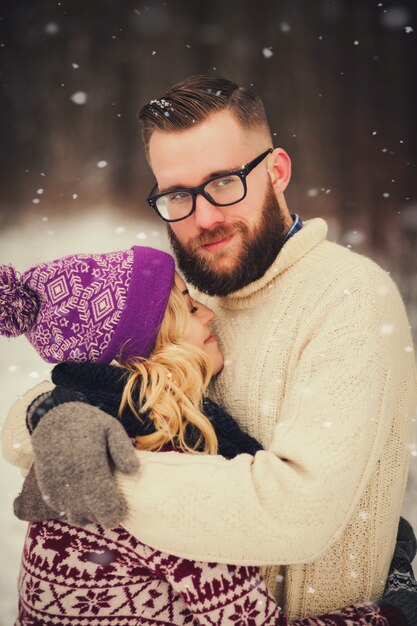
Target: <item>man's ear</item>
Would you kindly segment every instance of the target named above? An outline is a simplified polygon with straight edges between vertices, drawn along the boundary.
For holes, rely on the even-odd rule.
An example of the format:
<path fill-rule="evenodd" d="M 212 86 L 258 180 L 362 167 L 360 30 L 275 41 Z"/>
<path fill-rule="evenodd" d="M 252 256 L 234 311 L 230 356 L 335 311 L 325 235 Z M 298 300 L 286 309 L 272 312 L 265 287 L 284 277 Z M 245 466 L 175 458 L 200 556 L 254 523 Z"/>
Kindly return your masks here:
<path fill-rule="evenodd" d="M 283 193 L 290 182 L 291 176 L 291 160 L 288 154 L 281 148 L 275 148 L 268 159 L 268 172 L 270 176 L 271 182 L 276 193 L 277 194 Z"/>

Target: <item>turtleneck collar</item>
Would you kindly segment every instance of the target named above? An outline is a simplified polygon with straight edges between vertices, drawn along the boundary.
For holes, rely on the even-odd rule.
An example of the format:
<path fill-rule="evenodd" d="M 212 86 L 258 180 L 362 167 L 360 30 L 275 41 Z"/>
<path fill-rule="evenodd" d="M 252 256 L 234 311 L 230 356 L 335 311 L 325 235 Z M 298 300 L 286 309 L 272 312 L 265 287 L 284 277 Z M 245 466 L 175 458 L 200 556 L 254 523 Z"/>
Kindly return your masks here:
<path fill-rule="evenodd" d="M 303 223 L 303 228 L 292 237 L 286 241 L 275 260 L 262 277 L 239 290 L 219 299 L 222 306 L 226 308 L 234 308 L 243 304 L 245 300 L 260 292 L 313 248 L 326 238 L 328 229 L 327 224 L 322 218 L 314 218 Z"/>

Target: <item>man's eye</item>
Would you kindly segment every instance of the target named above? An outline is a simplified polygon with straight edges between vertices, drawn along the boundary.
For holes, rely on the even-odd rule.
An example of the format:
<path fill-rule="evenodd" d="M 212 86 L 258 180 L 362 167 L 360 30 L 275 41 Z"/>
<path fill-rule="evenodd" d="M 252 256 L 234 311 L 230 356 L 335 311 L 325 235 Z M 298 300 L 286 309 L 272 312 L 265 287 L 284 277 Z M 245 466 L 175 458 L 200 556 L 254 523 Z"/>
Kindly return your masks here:
<path fill-rule="evenodd" d="M 227 186 L 233 182 L 233 179 L 229 177 L 227 178 L 223 178 L 219 179 L 215 182 L 215 186 L 218 187 L 223 187 Z"/>
<path fill-rule="evenodd" d="M 173 202 L 178 203 L 185 201 L 190 197 L 188 193 L 177 192 L 172 194 L 167 195 L 169 202 Z"/>

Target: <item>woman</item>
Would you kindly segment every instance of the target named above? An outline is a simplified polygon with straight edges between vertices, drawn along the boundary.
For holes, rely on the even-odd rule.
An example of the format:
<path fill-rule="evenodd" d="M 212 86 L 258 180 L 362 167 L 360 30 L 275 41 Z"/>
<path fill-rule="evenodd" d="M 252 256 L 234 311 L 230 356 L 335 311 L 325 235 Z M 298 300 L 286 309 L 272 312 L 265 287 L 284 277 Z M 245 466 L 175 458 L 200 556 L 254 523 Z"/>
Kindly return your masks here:
<path fill-rule="evenodd" d="M 60 493 L 77 488 L 77 464 L 72 463 L 73 441 L 78 447 L 92 436 L 103 439 L 117 468 L 126 472 L 138 471 L 133 450 L 122 424 L 138 449 L 167 450 L 196 454 L 222 454 L 229 459 L 242 452 L 255 454 L 262 446 L 242 431 L 227 413 L 203 397 L 211 377 L 220 371 L 224 359 L 209 326 L 215 314 L 191 298 L 182 279 L 175 272 L 173 258 L 163 252 L 135 246 L 131 250 L 99 255 L 76 255 L 32 267 L 19 278 L 11 266 L 0 267 L 0 334 L 11 337 L 24 333 L 45 361 L 59 364 L 53 370 L 54 390 L 35 400 L 28 413 L 28 425 L 36 452 L 35 463 L 24 486 L 25 503 L 18 499 L 15 510 L 24 518 L 28 499 L 38 496 L 38 481 L 46 502 L 40 498 L 34 505 L 35 515 L 28 518 L 45 520 L 29 524 L 23 555 L 19 586 L 19 615 L 16 625 L 47 626 L 54 624 L 233 624 L 237 625 L 288 624 L 287 619 L 268 590 L 257 567 L 196 562 L 166 554 L 141 543 L 120 526 L 106 529 L 81 517 L 64 521 L 66 512 L 61 509 Z M 401 616 L 390 605 L 365 604 L 346 607 L 334 614 L 298 620 L 293 625 L 382 625 L 401 624 Z M 2 438 L 6 457 L 17 450 L 21 458 L 30 453 L 29 435 L 14 424 L 7 424 Z M 59 450 L 59 461 L 70 474 L 67 484 L 60 479 L 54 451 Z M 90 477 L 96 481 L 98 493 L 107 479 L 99 471 Z M 100 520 L 99 506 L 89 518 Z M 84 463 L 90 461 L 87 447 Z"/>

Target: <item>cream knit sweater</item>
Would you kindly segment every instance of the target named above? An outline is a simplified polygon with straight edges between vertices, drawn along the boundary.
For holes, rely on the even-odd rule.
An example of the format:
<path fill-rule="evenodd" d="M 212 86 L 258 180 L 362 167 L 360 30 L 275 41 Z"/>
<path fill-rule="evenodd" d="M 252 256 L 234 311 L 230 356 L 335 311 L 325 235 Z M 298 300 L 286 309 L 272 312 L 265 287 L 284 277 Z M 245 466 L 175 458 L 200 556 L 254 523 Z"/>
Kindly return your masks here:
<path fill-rule="evenodd" d="M 123 525 L 140 540 L 156 548 L 182 557 L 213 562 L 263 565 L 267 583 L 291 619 L 322 613 L 354 602 L 381 597 L 392 555 L 409 462 L 409 444 L 417 402 L 417 377 L 409 325 L 399 292 L 388 274 L 371 261 L 327 240 L 327 224 L 319 218 L 305 222 L 303 229 L 287 242 L 275 261 L 263 277 L 235 294 L 220 300 L 206 299 L 217 312 L 217 333 L 226 356 L 225 369 L 212 385 L 211 397 L 224 406 L 266 448 L 254 457 L 243 454 L 230 461 L 218 456 L 138 452 L 141 463 L 137 476 L 118 475 L 119 484 L 129 501 L 130 513 Z M 3 433 L 3 448 L 10 461 L 27 467 L 31 461 L 30 443 L 24 425 L 24 409 L 30 394 L 14 406 Z M 42 388 L 38 386 L 31 394 L 36 395 Z"/>

